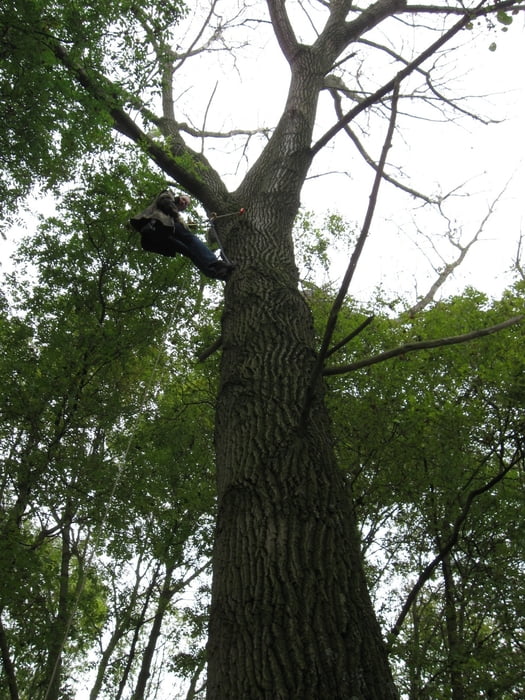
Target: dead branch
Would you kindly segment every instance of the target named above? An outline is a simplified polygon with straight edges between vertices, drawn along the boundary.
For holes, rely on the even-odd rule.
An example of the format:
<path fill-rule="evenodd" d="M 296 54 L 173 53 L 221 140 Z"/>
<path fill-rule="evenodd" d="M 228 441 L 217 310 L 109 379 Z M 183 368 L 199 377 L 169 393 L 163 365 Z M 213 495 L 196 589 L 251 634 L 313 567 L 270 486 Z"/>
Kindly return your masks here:
<path fill-rule="evenodd" d="M 338 367 L 328 367 L 323 370 L 324 376 L 331 376 L 348 373 L 366 367 L 412 352 L 468 342 L 503 330 L 522 321 L 525 316 L 521 315 L 509 319 L 496 325 L 481 329 L 476 330 L 462 335 L 405 344 L 393 349 L 384 352 L 369 358 L 363 359 L 347 365 Z"/>
<path fill-rule="evenodd" d="M 464 96 L 453 100 L 448 98 L 438 90 L 433 81 L 429 70 L 423 70 L 420 66 L 415 71 L 423 77 L 430 92 L 439 102 L 447 105 L 456 111 L 468 117 L 485 125 L 499 123 L 499 120 L 484 118 L 477 114 L 462 107 L 458 104 L 459 99 L 463 100 L 468 98 Z M 357 43 L 364 45 L 385 53 L 400 63 L 405 65 L 409 65 L 409 61 L 391 48 L 365 38 L 360 38 Z M 431 103 L 429 98 L 421 97 L 426 103 Z"/>
<path fill-rule="evenodd" d="M 453 239 L 453 232 L 449 224 L 448 238 L 451 244 L 460 251 L 456 259 L 444 265 L 443 269 L 439 272 L 437 278 L 430 287 L 426 294 L 415 304 L 409 309 L 402 314 L 411 318 L 433 301 L 438 290 L 463 262 L 471 248 L 478 240 L 484 229 L 487 222 L 493 213 L 498 202 L 507 189 L 508 182 L 490 205 L 487 212 L 474 235 L 466 245 L 462 245 Z"/>

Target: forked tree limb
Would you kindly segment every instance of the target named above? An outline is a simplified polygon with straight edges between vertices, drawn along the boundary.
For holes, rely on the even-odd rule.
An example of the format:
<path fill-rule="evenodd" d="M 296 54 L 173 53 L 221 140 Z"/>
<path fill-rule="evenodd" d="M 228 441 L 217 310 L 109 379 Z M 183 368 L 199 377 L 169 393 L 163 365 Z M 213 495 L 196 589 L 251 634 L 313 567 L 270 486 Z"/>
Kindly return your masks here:
<path fill-rule="evenodd" d="M 341 119 L 329 129 L 325 133 L 311 148 L 312 155 L 316 154 L 325 146 L 359 114 L 380 101 L 393 90 L 395 85 L 418 69 L 420 65 L 434 54 L 479 15 L 486 14 L 485 6 L 485 0 L 481 1 L 475 8 L 463 10 L 463 16 L 438 39 L 421 52 L 418 57 L 404 67 L 389 81 L 354 107 Z M 505 0 L 498 6 L 502 9 L 513 6 L 513 0 Z"/>

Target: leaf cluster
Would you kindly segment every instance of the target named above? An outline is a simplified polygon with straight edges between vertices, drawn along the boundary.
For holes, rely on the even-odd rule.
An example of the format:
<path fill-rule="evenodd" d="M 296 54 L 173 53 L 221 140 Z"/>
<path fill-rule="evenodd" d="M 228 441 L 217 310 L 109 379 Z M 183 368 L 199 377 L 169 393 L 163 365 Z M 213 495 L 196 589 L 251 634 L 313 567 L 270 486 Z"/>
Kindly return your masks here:
<path fill-rule="evenodd" d="M 51 687 L 50 671 L 61 656 L 66 662 L 61 688 L 93 647 L 114 634 L 114 651 L 98 658 L 105 677 L 133 685 L 142 664 L 139 649 L 128 647 L 129 636 L 134 633 L 146 644 L 154 615 L 165 616 L 170 626 L 179 606 L 176 596 L 209 555 L 214 499 L 212 434 L 214 385 L 210 374 L 196 372 L 186 348 L 198 342 L 199 324 L 213 324 L 213 293 L 208 307 L 197 310 L 202 291 L 198 275 L 184 259 L 167 260 L 145 254 L 126 220 L 164 185 L 139 161 L 119 156 L 83 169 L 81 180 L 66 193 L 56 215 L 41 223 L 37 235 L 19 245 L 16 270 L 6 280 L 2 307 L 0 373 L 4 389 L 1 403 L 0 560 L 3 572 L 0 600 L 6 657 L 12 660 L 17 675 L 0 681 L 5 691 L 9 680 L 33 698 Z M 199 633 L 190 609 L 177 637 Z M 124 681 L 127 665 L 112 656 L 117 652 L 129 657 L 129 678 Z"/>
<path fill-rule="evenodd" d="M 525 626 L 522 601 L 523 524 L 519 514 L 523 507 L 525 368 L 520 348 L 523 343 L 523 323 L 501 332 L 466 344 L 413 353 L 354 372 L 349 377 L 331 378 L 329 396 L 336 433 L 337 450 L 357 507 L 370 581 L 386 632 L 393 629 L 392 652 L 400 683 L 409 697 L 448 697 L 455 681 L 470 698 L 489 688 L 495 697 L 512 698 L 523 692 L 519 663 Z M 443 301 L 412 319 L 394 318 L 388 308 L 375 316 L 371 324 L 340 351 L 346 360 L 378 354 L 386 348 L 428 338 L 446 337 L 489 325 L 524 310 L 520 284 L 495 302 L 474 290 Z M 349 302 L 341 313 L 339 333 L 342 337 L 361 323 L 367 311 Z"/>

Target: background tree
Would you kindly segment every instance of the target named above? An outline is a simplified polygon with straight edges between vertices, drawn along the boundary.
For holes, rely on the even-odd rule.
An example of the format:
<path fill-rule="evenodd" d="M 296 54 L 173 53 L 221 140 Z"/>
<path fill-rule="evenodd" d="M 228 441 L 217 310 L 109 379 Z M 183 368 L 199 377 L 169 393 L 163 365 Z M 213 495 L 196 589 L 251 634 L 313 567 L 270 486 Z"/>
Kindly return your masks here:
<path fill-rule="evenodd" d="M 518 350 L 523 329 L 519 326 L 505 333 L 451 348 L 398 356 L 387 363 L 357 369 L 348 377 L 331 380 L 330 402 L 336 423 L 337 449 L 342 464 L 348 465 L 348 479 L 354 494 L 371 581 L 386 629 L 391 628 L 390 647 L 401 688 L 408 698 L 473 698 L 485 694 L 503 698 L 520 696 L 522 680 L 515 662 L 520 658 L 523 627 L 522 605 L 513 595 L 523 556 L 518 514 L 523 502 L 522 475 L 524 451 L 522 420 L 523 364 Z M 385 345 L 406 344 L 412 337 L 448 335 L 454 327 L 479 325 L 506 313 L 523 311 L 521 283 L 498 303 L 490 304 L 485 296 L 470 289 L 461 298 L 452 298 L 410 320 L 378 312 L 367 328 L 340 352 L 346 362 L 352 355 L 379 354 Z M 358 327 L 364 315 L 361 309 L 346 308 L 339 333 Z"/>
<path fill-rule="evenodd" d="M 10 109 L 22 115 L 8 140 L 19 153 L 26 141 L 24 97 L 35 83 L 41 102 L 58 104 L 52 126 L 44 124 L 35 157 L 13 161 L 7 169 L 6 198 L 21 191 L 11 187 L 11 177 L 24 184 L 42 176 L 53 185 L 68 171 L 67 160 L 57 169 L 57 159 L 107 147 L 109 126 L 130 140 L 166 174 L 201 201 L 207 213 L 231 214 L 246 206 L 247 216 L 221 219 L 220 232 L 237 270 L 225 289 L 221 327 L 222 351 L 215 429 L 217 500 L 213 585 L 208 650 L 208 697 L 396 697 L 381 635 L 369 597 L 354 512 L 333 447 L 322 374 L 342 302 L 367 236 L 401 101 L 433 98 L 454 109 L 453 98 L 441 92 L 433 78 L 436 55 L 477 19 L 494 16 L 505 26 L 520 3 L 432 6 L 409 6 L 399 0 L 381 0 L 361 10 L 344 1 L 300 6 L 308 14 L 307 30 L 281 0 L 269 0 L 256 23 L 269 19 L 290 71 L 290 86 L 282 113 L 252 154 L 241 182 L 231 192 L 203 152 L 209 138 L 252 139 L 253 129 L 219 134 L 207 129 L 207 111 L 202 111 L 199 130 L 183 121 L 176 98 L 177 72 L 191 56 L 218 45 L 233 48 L 226 35 L 255 10 L 242 5 L 234 20 L 223 21 L 214 2 L 203 29 L 178 50 L 174 22 L 181 14 L 179 5 L 89 4 L 82 9 L 27 2 L 2 12 L 2 33 L 9 48 L 2 56 L 3 89 Z M 339 133 L 356 134 L 348 130 L 362 119 L 382 118 L 386 114 L 389 118 L 369 207 L 343 287 L 318 351 L 310 310 L 300 290 L 292 236 L 301 190 L 315 158 Z M 398 19 L 415 23 L 428 18 L 428 25 L 415 32 L 417 40 L 406 45 L 404 35 L 394 49 L 370 38 L 372 30 L 397 28 Z M 321 91 L 335 92 L 336 121 L 329 129 L 316 122 Z M 388 59 L 388 78 L 378 84 L 368 65 L 374 52 Z M 152 193 L 149 188 L 136 188 L 137 209 Z M 125 219 L 112 216 L 107 233 Z M 86 368 L 76 377 L 82 389 Z"/>
<path fill-rule="evenodd" d="M 144 697 L 144 684 L 153 671 L 151 651 L 163 623 L 180 614 L 177 598 L 209 559 L 213 505 L 210 473 L 212 426 L 210 387 L 204 373 L 183 376 L 186 386 L 178 379 L 188 359 L 184 348 L 179 356 L 179 340 L 187 346 L 186 328 L 193 325 L 197 307 L 187 294 L 199 295 L 198 278 L 188 269 L 180 271 L 175 285 L 168 267 L 155 265 L 153 259 L 128 253 L 128 230 L 108 239 L 105 216 L 108 194 L 121 203 L 126 200 L 126 181 L 132 176 L 121 155 L 118 164 L 84 176 L 84 182 L 66 195 L 62 215 L 49 220 L 18 252 L 19 270 L 10 277 L 11 308 L 2 318 L 2 539 L 1 556 L 4 572 L 1 591 L 4 691 L 12 697 L 61 698 L 65 688 L 85 666 L 87 653 L 97 642 L 104 646 L 92 698 L 97 697 L 104 680 L 117 679 L 118 695 L 136 683 L 135 696 Z M 177 311 L 177 322 L 165 347 L 165 321 Z M 203 325 L 213 311 L 204 309 L 200 316 Z M 134 180 L 150 174 L 134 168 Z M 109 642 L 103 641 L 112 626 Z"/>

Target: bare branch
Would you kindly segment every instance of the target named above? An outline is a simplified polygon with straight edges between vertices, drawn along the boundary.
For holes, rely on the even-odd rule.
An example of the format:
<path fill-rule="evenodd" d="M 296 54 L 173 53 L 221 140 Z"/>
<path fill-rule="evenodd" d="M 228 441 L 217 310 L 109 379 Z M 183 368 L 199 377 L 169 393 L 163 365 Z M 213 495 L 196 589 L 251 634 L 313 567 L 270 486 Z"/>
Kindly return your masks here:
<path fill-rule="evenodd" d="M 215 85 L 207 105 L 205 111 L 203 118 L 203 123 L 201 133 L 201 153 L 205 152 L 204 151 L 204 145 L 205 141 L 204 132 L 209 111 L 218 86 L 218 81 L 216 81 Z"/>
<path fill-rule="evenodd" d="M 291 64 L 300 46 L 295 35 L 288 16 L 285 5 L 285 0 L 268 0 L 268 6 L 272 23 L 277 40 L 284 55 Z"/>
<path fill-rule="evenodd" d="M 417 68 L 415 72 L 421 74 L 424 78 L 427 86 L 431 94 L 441 103 L 446 104 L 456 111 L 467 116 L 472 119 L 480 122 L 486 125 L 491 124 L 499 123 L 499 121 L 494 119 L 486 119 L 473 112 L 460 107 L 458 103 L 458 99 L 467 99 L 463 97 L 453 100 L 448 98 L 440 92 L 434 84 L 432 80 L 430 71 Z M 377 43 L 368 39 L 360 38 L 357 43 L 373 48 L 386 53 L 397 61 L 405 65 L 409 65 L 409 61 L 399 54 L 388 47 Z M 419 97 L 426 102 L 430 102 L 429 97 Z"/>
<path fill-rule="evenodd" d="M 503 330 L 522 321 L 525 316 L 521 315 L 509 319 L 493 326 L 473 331 L 462 335 L 405 344 L 396 348 L 389 350 L 372 357 L 357 361 L 348 365 L 337 367 L 326 367 L 322 373 L 326 376 L 333 376 L 347 373 L 391 359 L 395 357 L 405 355 L 412 352 L 468 342 Z"/>
<path fill-rule="evenodd" d="M 523 233 L 520 234 L 518 241 L 516 253 L 516 257 L 513 264 L 513 268 L 518 274 L 521 280 L 525 281 L 525 268 L 522 262 L 522 253 L 523 237 Z"/>
<path fill-rule="evenodd" d="M 438 290 L 463 262 L 470 249 L 478 240 L 487 222 L 494 211 L 496 205 L 508 187 L 508 182 L 503 189 L 494 200 L 490 206 L 487 213 L 481 222 L 475 234 L 467 244 L 462 246 L 457 242 L 453 240 L 453 233 L 450 229 L 450 224 L 448 237 L 450 242 L 460 251 L 455 260 L 446 264 L 439 273 L 437 278 L 423 297 L 414 305 L 402 314 L 411 318 L 433 301 Z"/>
<path fill-rule="evenodd" d="M 437 200 L 415 190 L 400 182 L 383 171 L 383 176 L 384 180 L 414 197 L 420 199 L 429 204 L 437 204 Z M 347 124 L 344 129 L 344 131 L 354 143 L 358 151 L 368 165 L 377 172 L 378 166 L 365 149 L 355 133 Z M 339 91 L 348 92 L 344 85 L 340 85 L 337 87 L 332 87 L 334 80 L 328 82 L 326 89 L 328 89 L 334 101 L 336 114 L 339 119 L 343 119 L 343 113 Z M 333 80 L 337 76 L 327 76 L 327 79 L 332 78 Z M 355 101 L 361 101 L 361 100 L 354 96 Z"/>
<path fill-rule="evenodd" d="M 269 127 L 263 127 L 259 129 L 250 130 L 240 129 L 234 129 L 227 131 L 215 132 L 217 131 L 206 131 L 194 128 L 183 122 L 179 122 L 178 127 L 180 132 L 184 132 L 195 138 L 230 138 L 234 136 L 245 136 L 250 137 L 260 135 L 267 137 L 270 135 L 273 129 Z"/>
<path fill-rule="evenodd" d="M 395 84 L 392 99 L 392 106 L 390 122 L 382 149 L 379 164 L 370 195 L 369 202 L 362 229 L 354 250 L 337 296 L 330 312 L 320 350 L 312 374 L 307 392 L 303 416 L 308 409 L 311 395 L 314 386 L 320 374 L 329 350 L 329 346 L 337 323 L 339 313 L 345 298 L 369 232 L 376 205 L 384 167 L 388 151 L 391 145 L 397 113 L 397 102 L 399 91 L 399 85 Z"/>
<path fill-rule="evenodd" d="M 378 102 L 393 90 L 394 86 L 399 83 L 406 77 L 416 70 L 419 66 L 466 26 L 470 21 L 481 13 L 484 0 L 474 10 L 464 10 L 462 18 L 457 22 L 438 39 L 430 45 L 415 59 L 398 72 L 394 77 L 375 92 L 364 99 L 326 132 L 311 148 L 312 155 L 318 153 L 327 143 L 359 114 Z"/>
<path fill-rule="evenodd" d="M 203 35 L 205 29 L 210 23 L 216 7 L 218 0 L 212 0 L 209 11 L 206 17 L 202 23 L 200 29 L 191 43 L 188 49 L 181 55 L 177 55 L 177 65 L 174 71 L 180 69 L 183 64 L 188 58 L 200 53 L 204 50 L 206 50 L 216 37 L 220 34 L 221 30 L 220 26 L 216 29 L 208 41 L 205 42 L 204 47 L 196 49 L 196 45 Z"/>

